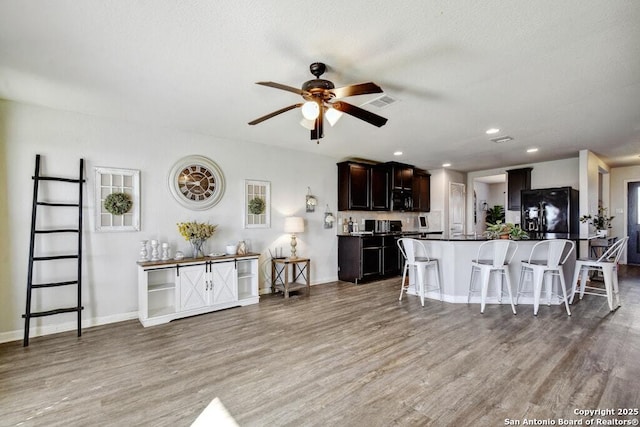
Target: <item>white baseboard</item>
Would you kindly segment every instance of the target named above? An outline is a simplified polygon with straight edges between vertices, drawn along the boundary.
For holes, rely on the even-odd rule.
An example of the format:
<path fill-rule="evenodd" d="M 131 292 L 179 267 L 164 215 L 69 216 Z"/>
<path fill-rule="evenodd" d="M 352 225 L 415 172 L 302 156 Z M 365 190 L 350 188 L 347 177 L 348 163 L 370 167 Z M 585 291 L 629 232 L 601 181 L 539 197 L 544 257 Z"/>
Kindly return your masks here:
<path fill-rule="evenodd" d="M 96 326 L 124 321 L 138 318 L 138 311 L 133 312 L 124 313 L 96 318 L 86 319 L 82 319 L 82 328 L 84 329 Z M 77 323 L 73 321 L 55 324 L 39 326 L 30 328 L 30 338 L 62 332 L 72 331 L 77 329 Z M 4 332 L 0 333 L 0 343 L 15 341 L 23 339 L 24 330 L 16 330 L 14 331 Z"/>

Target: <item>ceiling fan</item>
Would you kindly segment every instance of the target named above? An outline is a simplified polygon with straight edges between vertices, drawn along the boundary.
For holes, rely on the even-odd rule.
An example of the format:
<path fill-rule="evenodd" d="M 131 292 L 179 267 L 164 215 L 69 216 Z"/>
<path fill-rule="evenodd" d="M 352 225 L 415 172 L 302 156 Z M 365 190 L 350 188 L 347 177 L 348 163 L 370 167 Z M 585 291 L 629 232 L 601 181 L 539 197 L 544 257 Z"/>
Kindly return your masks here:
<path fill-rule="evenodd" d="M 273 82 L 257 82 L 256 84 L 267 86 L 295 93 L 302 96 L 304 102 L 294 104 L 283 108 L 249 122 L 249 125 L 255 125 L 280 114 L 296 108 L 300 108 L 305 119 L 315 121 L 311 131 L 310 140 L 318 140 L 323 137 L 323 124 L 325 115 L 332 126 L 342 112 L 365 121 L 375 126 L 380 127 L 387 123 L 387 119 L 378 115 L 338 99 L 351 96 L 379 93 L 383 92 L 379 86 L 372 82 L 357 84 L 336 88 L 333 83 L 320 77 L 326 70 L 326 64 L 317 62 L 310 65 L 310 71 L 316 78 L 303 83 L 301 89 Z"/>

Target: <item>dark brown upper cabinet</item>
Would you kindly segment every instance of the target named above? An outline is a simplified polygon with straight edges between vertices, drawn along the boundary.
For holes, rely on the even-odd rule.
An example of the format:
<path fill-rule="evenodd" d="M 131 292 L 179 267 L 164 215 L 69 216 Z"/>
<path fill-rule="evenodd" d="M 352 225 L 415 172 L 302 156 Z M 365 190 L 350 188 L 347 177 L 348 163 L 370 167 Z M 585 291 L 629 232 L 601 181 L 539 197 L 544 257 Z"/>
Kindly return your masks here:
<path fill-rule="evenodd" d="M 389 174 L 390 176 L 389 168 L 385 165 L 373 165 L 371 168 L 371 210 L 387 211 L 390 207 L 390 181 Z"/>
<path fill-rule="evenodd" d="M 507 170 L 507 192 L 508 210 L 512 210 L 519 211 L 521 207 L 521 191 L 531 189 L 531 172 L 533 168 L 521 168 L 517 169 Z"/>
<path fill-rule="evenodd" d="M 430 175 L 425 171 L 415 169 L 413 177 L 413 210 L 419 212 L 430 212 Z"/>
<path fill-rule="evenodd" d="M 396 162 L 388 162 L 384 164 L 390 168 L 391 174 L 391 190 L 400 190 L 411 191 L 413 188 L 413 180 L 414 168 L 413 166 Z"/>
<path fill-rule="evenodd" d="M 342 162 L 337 164 L 338 168 L 338 211 L 355 210 L 371 210 L 371 169 L 372 165 L 354 162 Z"/>

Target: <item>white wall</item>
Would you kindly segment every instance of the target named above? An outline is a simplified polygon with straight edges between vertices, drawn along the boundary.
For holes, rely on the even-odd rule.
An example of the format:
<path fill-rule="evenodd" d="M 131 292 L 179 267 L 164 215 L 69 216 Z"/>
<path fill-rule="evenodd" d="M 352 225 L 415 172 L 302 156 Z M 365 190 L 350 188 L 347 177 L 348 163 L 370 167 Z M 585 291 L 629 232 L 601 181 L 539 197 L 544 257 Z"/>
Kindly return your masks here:
<path fill-rule="evenodd" d="M 188 251 L 188 245 L 177 232 L 176 223 L 187 220 L 207 221 L 220 226 L 209 242 L 209 251 L 223 250 L 226 244 L 249 239 L 253 252 L 262 252 L 261 266 L 266 267 L 268 248 L 281 247 L 288 253 L 289 237 L 282 230 L 284 217 L 294 214 L 305 217 L 305 232 L 298 236 L 298 255 L 312 257 L 312 280 L 314 284 L 337 280 L 337 260 L 336 229 L 323 229 L 324 207 L 309 215 L 303 211 L 308 185 L 322 207 L 328 203 L 335 213 L 337 194 L 336 160 L 329 157 L 159 128 L 148 128 L 132 124 L 4 101 L 0 101 L 0 164 L 3 168 L 0 178 L 0 237 L 2 248 L 0 260 L 0 341 L 19 339 L 21 333 L 26 292 L 33 171 L 36 153 L 43 155 L 43 172 L 49 175 L 77 176 L 79 158 L 85 158 L 86 178 L 83 293 L 85 326 L 137 317 L 137 262 L 141 239 L 155 239 L 170 243 L 173 250 Z M 95 166 L 135 169 L 141 170 L 141 228 L 140 232 L 94 233 L 93 174 Z M 206 211 L 192 211 L 182 207 L 171 196 L 166 184 L 168 171 L 178 159 L 191 154 L 206 155 L 220 166 L 226 178 L 226 191 L 219 204 Z M 271 229 L 242 229 L 244 179 L 271 181 Z M 73 313 L 34 319 L 37 334 L 73 328 Z M 47 304 L 63 304 L 64 290 L 48 296 Z M 34 292 L 35 306 L 46 306 Z M 262 277 L 261 291 L 268 288 Z"/>

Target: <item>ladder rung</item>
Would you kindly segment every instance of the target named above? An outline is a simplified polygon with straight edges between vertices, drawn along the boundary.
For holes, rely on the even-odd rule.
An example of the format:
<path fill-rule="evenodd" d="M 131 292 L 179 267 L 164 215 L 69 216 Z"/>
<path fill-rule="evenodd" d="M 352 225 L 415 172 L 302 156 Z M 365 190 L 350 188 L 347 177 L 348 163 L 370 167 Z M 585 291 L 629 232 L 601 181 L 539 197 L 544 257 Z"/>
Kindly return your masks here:
<path fill-rule="evenodd" d="M 46 202 L 37 202 L 36 204 L 40 206 L 44 206 L 61 207 L 77 207 L 80 206 L 76 203 L 66 203 Z"/>
<path fill-rule="evenodd" d="M 57 256 L 49 256 L 35 257 L 34 256 L 33 261 L 43 261 L 52 260 L 65 259 L 69 259 L 78 258 L 78 255 L 59 255 Z"/>
<path fill-rule="evenodd" d="M 85 182 L 84 178 L 81 180 L 72 178 L 52 177 L 43 176 L 39 176 L 38 175 L 37 180 L 42 181 L 55 181 L 71 183 L 76 183 Z M 36 179 L 36 177 L 32 176 L 32 179 Z"/>
<path fill-rule="evenodd" d="M 34 312 L 30 313 L 29 317 L 40 317 L 58 314 L 72 312 L 76 312 L 80 311 L 84 309 L 84 307 L 73 307 L 69 308 L 63 308 L 46 311 L 38 312 Z M 27 317 L 24 313 L 21 318 L 25 318 Z"/>
<path fill-rule="evenodd" d="M 78 283 L 77 279 L 76 281 L 72 281 L 54 282 L 50 283 L 32 284 L 31 287 L 34 288 L 43 288 L 54 287 L 70 285 Z"/>
<path fill-rule="evenodd" d="M 35 230 L 34 233 L 39 234 L 58 233 L 77 233 L 80 231 L 77 229 L 53 229 L 49 230 Z"/>

